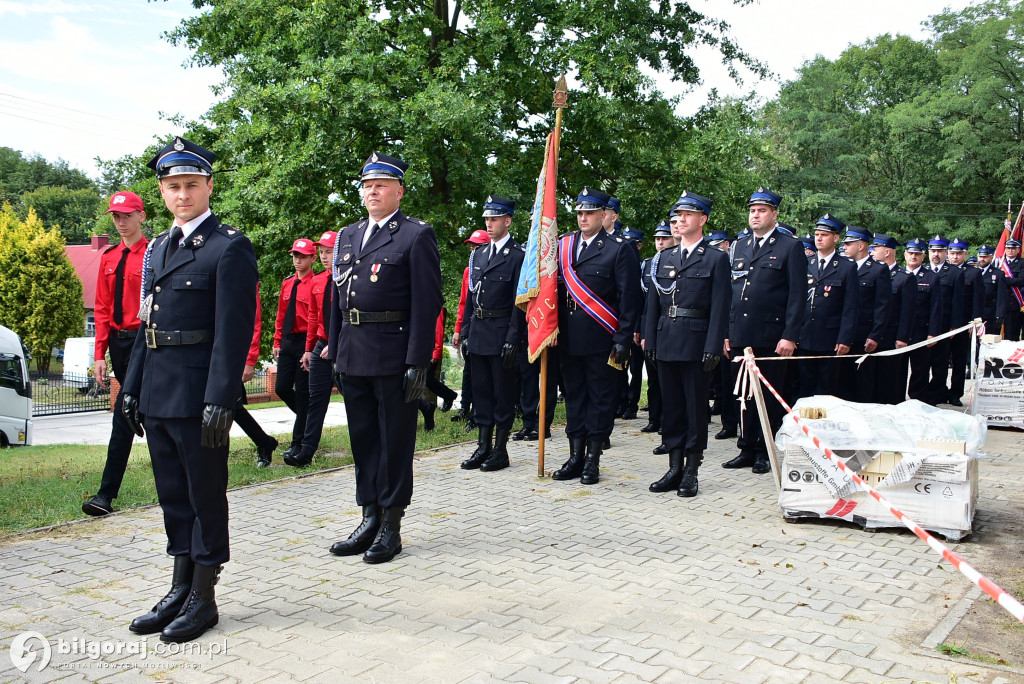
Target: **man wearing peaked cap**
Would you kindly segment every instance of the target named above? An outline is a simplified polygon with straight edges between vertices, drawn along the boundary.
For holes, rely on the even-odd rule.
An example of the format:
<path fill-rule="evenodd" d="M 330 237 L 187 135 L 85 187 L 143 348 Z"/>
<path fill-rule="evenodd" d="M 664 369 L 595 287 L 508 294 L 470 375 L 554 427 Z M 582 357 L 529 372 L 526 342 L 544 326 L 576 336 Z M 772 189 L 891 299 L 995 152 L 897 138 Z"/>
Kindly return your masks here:
<path fill-rule="evenodd" d="M 645 368 L 648 381 L 647 399 L 648 403 L 648 424 L 641 428 L 641 432 L 651 433 L 660 431 L 662 427 L 663 413 L 663 405 L 661 396 L 660 381 L 657 370 L 657 361 L 645 356 Z M 653 284 L 651 271 L 654 259 L 650 257 L 641 262 L 641 292 L 643 293 L 645 309 L 641 311 L 639 329 L 641 336 L 646 327 L 646 299 Z M 654 230 L 655 245 L 659 254 L 677 244 L 667 221 L 662 220 Z M 660 453 L 669 453 L 665 450 Z"/>
<path fill-rule="evenodd" d="M 526 333 L 525 312 L 515 305 L 516 291 L 526 251 L 509 233 L 516 204 L 513 200 L 492 195 L 487 197 L 483 213 L 489 240 L 487 245 L 471 253 L 468 293 L 463 314 L 462 335 L 472 373 L 474 407 L 473 418 L 478 427 L 478 447 L 470 457 L 461 464 L 462 469 L 488 472 L 506 469 L 510 464 L 507 448 L 514 416 L 515 370 L 519 362 L 519 352 Z"/>
<path fill-rule="evenodd" d="M 435 343 L 436 324 L 443 304 L 439 252 L 434 228 L 421 220 L 408 217 L 400 210 L 406 162 L 376 152 L 361 166 L 362 197 L 369 216 L 342 229 L 337 238 L 331 267 L 335 286 L 327 357 L 335 361 L 337 379 L 345 399 L 356 477 L 356 503 L 362 507 L 362 521 L 348 538 L 331 546 L 331 554 L 342 556 L 363 554 L 363 560 L 370 564 L 391 561 L 402 549 L 400 531 L 402 515 L 412 499 L 413 465 L 419 399 L 424 390 Z"/>
<path fill-rule="evenodd" d="M 241 232 L 222 224 L 210 210 L 213 153 L 179 137 L 160 150 L 148 165 L 156 171 L 160 192 L 174 220 L 171 228 L 150 241 L 144 258 L 140 333 L 135 340 L 123 389 L 123 416 L 139 436 L 144 424 L 168 541 L 167 552 L 175 558 L 170 592 L 148 613 L 135 618 L 128 629 L 139 634 L 161 633 L 161 641 L 180 642 L 196 638 L 219 621 L 214 591 L 221 565 L 229 559 L 227 487 L 229 433 L 255 324 L 258 273 L 253 245 Z"/>
<path fill-rule="evenodd" d="M 925 266 L 928 244 L 920 239 L 916 238 L 906 243 L 904 253 L 907 272 L 917 287 L 910 333 L 910 339 L 906 341 L 911 345 L 936 336 L 944 332 L 943 323 L 943 307 L 941 287 L 938 274 Z M 928 402 L 928 387 L 932 348 L 927 346 L 909 352 L 909 381 L 907 392 L 908 398 Z"/>
<path fill-rule="evenodd" d="M 800 242 L 795 238 L 781 234 L 775 228 L 781 199 L 780 195 L 761 187 L 748 200 L 748 225 L 752 231 L 750 235 L 737 240 L 732 257 L 732 310 L 728 336 L 723 347 L 728 359 L 742 354 L 745 347 L 751 347 L 757 356 L 793 356 L 800 336 L 807 290 L 806 285 L 807 260 Z M 755 475 L 771 471 L 766 442 L 756 411 L 746 410 L 742 417 L 742 434 L 737 443 L 741 454 L 722 465 L 727 468 L 750 467 Z M 783 388 L 792 363 L 763 363 L 762 373 L 777 388 Z M 768 402 L 768 412 L 772 435 L 781 424 L 784 413 L 778 402 Z M 740 364 L 729 364 L 734 369 L 732 379 L 734 383 Z"/>
<path fill-rule="evenodd" d="M 1001 268 L 993 263 L 995 248 L 990 245 L 982 245 L 977 248 L 978 268 L 981 274 L 981 283 L 984 289 L 984 312 L 982 316 L 987 330 L 995 332 L 1001 331 L 1007 307 L 1013 299 L 1013 295 L 1009 293 L 1005 281 L 1005 275 Z"/>
<path fill-rule="evenodd" d="M 1020 288 L 1024 293 L 1024 259 L 1020 258 L 1021 242 L 1011 237 L 1005 243 L 1005 253 L 1003 261 L 1010 271 L 1010 275 L 1005 275 L 1005 282 L 1008 294 L 1006 298 L 1004 339 L 1018 342 L 1021 338 L 1024 319 L 1021 308 L 1012 288 Z"/>
<path fill-rule="evenodd" d="M 703 238 L 702 232 L 712 206 L 712 200 L 687 191 L 675 205 L 679 218 L 675 231 L 680 240 L 679 245 L 658 254 L 652 268 L 652 287 L 648 290 L 643 347 L 649 358 L 657 361 L 663 400 L 663 445 L 668 448 L 669 468 L 661 478 L 649 486 L 650 491 L 658 493 L 675 489 L 680 497 L 694 497 L 698 492 L 698 470 L 707 447 L 708 427 L 708 392 L 712 374 L 720 363 L 728 322 L 730 294 L 729 260 L 725 252 L 708 246 Z"/>
<path fill-rule="evenodd" d="M 555 480 L 579 479 L 582 484 L 596 484 L 599 480 L 600 457 L 613 427 L 617 386 L 621 371 L 628 361 L 638 314 L 639 265 L 635 250 L 620 237 L 608 235 L 601 224 L 609 195 L 585 187 L 578 196 L 575 207 L 579 229 L 559 238 L 558 256 L 559 298 L 559 359 L 566 397 L 567 433 L 570 445 L 569 460 L 552 475 Z"/>
<path fill-rule="evenodd" d="M 311 300 L 311 290 L 314 276 L 313 265 L 316 259 L 316 247 L 313 241 L 307 238 L 296 239 L 289 251 L 295 272 L 282 281 L 278 301 L 275 330 L 272 350 L 277 366 L 275 391 L 295 415 L 290 445 L 282 455 L 286 464 L 296 467 L 309 466 L 313 453 L 301 453 L 302 439 L 304 434 L 309 402 L 309 382 L 308 367 L 303 361 L 309 324 L 309 311 Z"/>
<path fill-rule="evenodd" d="M 298 449 L 284 458 L 287 464 L 297 467 L 304 467 L 311 462 L 319 446 L 325 417 L 328 409 L 333 385 L 333 367 L 326 355 L 332 303 L 333 282 L 331 278 L 331 260 L 337 236 L 336 231 L 325 231 L 312 245 L 316 248 L 319 261 L 325 270 L 312 276 L 309 282 L 309 301 L 307 309 L 307 322 L 300 368 L 308 374 L 308 396 L 306 413 Z"/>
<path fill-rule="evenodd" d="M 618 217 L 621 212 L 621 200 L 616 197 L 608 195 L 605 204 L 605 208 L 602 221 L 602 224 L 606 232 L 612 235 L 622 235 L 621 224 Z"/>
<path fill-rule="evenodd" d="M 871 257 L 869 247 L 875 236 L 868 230 L 858 226 L 848 225 L 844 241 L 846 256 L 853 260 L 858 286 L 858 312 L 850 358 L 842 362 L 840 381 L 842 398 L 863 403 L 878 401 L 875 382 L 877 377 L 876 358 L 868 358 L 858 367 L 855 359 L 863 354 L 876 352 L 885 332 L 892 286 L 892 280 L 888 268 Z"/>
<path fill-rule="evenodd" d="M 471 373 L 468 357 L 468 352 L 462 349 L 462 334 L 465 305 L 468 296 L 469 270 L 468 264 L 463 273 L 460 295 L 453 332 L 452 343 L 459 350 L 464 359 L 461 390 L 461 405 L 459 410 L 450 418 L 451 422 L 466 422 L 465 431 L 469 432 L 476 426 L 472 419 L 472 394 Z M 469 245 L 471 253 L 480 247 L 489 244 L 490 238 L 486 230 L 480 229 L 474 231 L 462 242 Z"/>
<path fill-rule="evenodd" d="M 968 266 L 965 261 L 969 245 L 966 241 L 956 238 L 949 243 L 947 261 L 951 268 L 959 269 L 963 277 L 963 322 L 971 321 L 977 318 L 984 319 L 985 301 L 985 293 L 980 270 Z M 951 337 L 950 344 L 951 373 L 948 397 L 943 399 L 943 403 L 948 403 L 954 406 L 962 406 L 961 398 L 964 394 L 965 382 L 970 356 L 970 331 Z"/>
<path fill-rule="evenodd" d="M 845 356 L 854 345 L 859 303 L 857 269 L 854 263 L 840 256 L 836 248 L 839 236 L 846 226 L 839 218 L 826 214 L 816 222 L 815 231 L 816 254 L 808 259 L 806 273 L 808 292 L 800 341 L 800 354 L 808 356 Z M 829 359 L 808 359 L 800 362 L 800 397 L 830 394 L 845 394 L 839 387 L 841 361 Z"/>
<path fill-rule="evenodd" d="M 964 274 L 960 269 L 947 263 L 947 257 L 949 240 L 940 235 L 935 235 L 929 242 L 928 250 L 929 266 L 939 279 L 942 302 L 942 315 L 941 332 L 946 332 L 964 325 L 968 321 L 964 305 Z M 949 377 L 949 370 L 951 347 L 951 337 L 936 342 L 931 349 L 930 360 L 930 378 L 925 401 L 933 406 L 944 403 L 950 398 Z M 965 331 L 962 336 L 971 334 Z"/>
<path fill-rule="evenodd" d="M 876 351 L 884 351 L 906 347 L 909 343 L 917 294 L 916 281 L 896 263 L 896 251 L 899 246 L 898 241 L 890 236 L 876 233 L 872 242 L 872 259 L 889 269 L 890 297 L 884 329 Z M 908 362 L 905 355 L 874 358 L 876 371 L 875 378 L 876 395 L 878 403 L 895 404 L 902 402 L 906 396 Z"/>
<path fill-rule="evenodd" d="M 146 216 L 141 198 L 133 192 L 121 191 L 112 196 L 106 213 L 110 214 L 122 242 L 105 250 L 101 257 L 97 276 L 94 317 L 95 327 L 95 355 L 94 376 L 101 387 L 107 387 L 106 351 L 110 352 L 112 370 L 119 383 L 123 385 L 133 343 L 140 324 L 138 317 L 144 256 L 148 242 L 141 229 Z M 95 517 L 113 512 L 112 501 L 117 498 L 130 455 L 134 434 L 122 415 L 123 393 L 118 393 L 113 410 L 112 428 L 100 487 L 96 495 L 82 504 L 82 512 Z"/>

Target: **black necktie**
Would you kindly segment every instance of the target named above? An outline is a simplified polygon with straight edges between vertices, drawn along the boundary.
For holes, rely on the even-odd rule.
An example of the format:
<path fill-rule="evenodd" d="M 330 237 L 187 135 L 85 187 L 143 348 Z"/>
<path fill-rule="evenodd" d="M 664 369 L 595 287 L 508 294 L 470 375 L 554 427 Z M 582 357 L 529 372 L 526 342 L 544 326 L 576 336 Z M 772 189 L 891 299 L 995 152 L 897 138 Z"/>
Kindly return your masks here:
<path fill-rule="evenodd" d="M 823 259 L 819 259 L 818 272 L 818 276 L 819 278 L 822 274 L 825 268 L 826 260 L 822 258 Z"/>
<path fill-rule="evenodd" d="M 115 285 L 113 307 L 113 321 L 119 328 L 123 323 L 123 300 L 124 278 L 126 263 L 130 251 L 130 247 L 123 247 L 122 254 L 115 271 Z"/>
<path fill-rule="evenodd" d="M 753 250 L 752 251 L 752 256 L 756 256 L 761 246 L 762 238 L 754 238 Z"/>
<path fill-rule="evenodd" d="M 180 240 L 183 236 L 183 232 L 180 226 L 175 225 L 172 229 L 169 236 L 166 255 L 168 259 L 174 255 L 178 248 Z"/>
<path fill-rule="evenodd" d="M 299 278 L 295 277 L 291 292 L 290 298 L 282 327 L 282 334 L 292 334 L 294 326 L 296 314 L 296 308 L 297 292 L 300 282 Z"/>
<path fill-rule="evenodd" d="M 375 221 L 370 226 L 367 233 L 367 236 L 363 243 L 363 246 L 367 245 L 377 231 L 379 226 Z"/>
<path fill-rule="evenodd" d="M 577 261 L 581 260 L 585 253 L 588 247 L 588 243 L 585 241 L 583 241 L 579 253 L 577 257 Z"/>

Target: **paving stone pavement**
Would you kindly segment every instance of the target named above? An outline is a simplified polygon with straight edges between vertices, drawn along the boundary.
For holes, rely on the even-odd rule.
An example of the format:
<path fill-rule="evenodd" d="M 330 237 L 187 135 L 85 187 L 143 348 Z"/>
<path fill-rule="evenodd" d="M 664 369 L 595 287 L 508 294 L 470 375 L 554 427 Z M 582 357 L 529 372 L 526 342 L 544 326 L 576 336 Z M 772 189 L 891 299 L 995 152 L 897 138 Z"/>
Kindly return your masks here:
<path fill-rule="evenodd" d="M 218 589 L 220 624 L 195 643 L 179 647 L 129 633 L 126 624 L 166 592 L 170 572 L 159 508 L 134 510 L 53 530 L 0 540 L 0 681 L 365 682 L 677 682 L 1021 682 L 1019 673 L 929 656 L 919 645 L 953 605 L 974 586 L 907 531 L 865 532 L 852 525 L 821 522 L 786 524 L 778 512 L 772 476 L 722 470 L 720 463 L 736 454 L 733 441 L 711 441 L 695 500 L 646 491 L 666 467 L 665 457 L 650 454 L 657 437 L 638 432 L 644 420 L 619 422 L 602 462 L 602 482 L 592 487 L 537 478 L 536 443 L 512 443 L 513 468 L 496 473 L 466 472 L 457 467 L 473 447 L 461 445 L 418 456 L 413 504 L 403 521 L 404 552 L 392 563 L 373 566 L 326 553 L 332 542 L 345 537 L 358 521 L 351 468 L 231 491 L 232 561 L 226 565 Z M 1019 459 L 1019 432 L 990 432 L 989 459 L 982 463 L 978 523 L 1001 526 L 1009 503 L 1018 511 L 1024 495 L 1019 468 L 1000 467 L 998 488 L 990 467 Z M 14 669 L 7 652 L 13 638 L 31 629 L 52 644 L 52 661 L 43 671 Z M 548 442 L 547 471 L 557 468 L 568 455 L 563 434 Z M 968 559 L 999 551 L 969 538 L 954 547 Z M 121 653 L 88 652 L 120 645 Z"/>

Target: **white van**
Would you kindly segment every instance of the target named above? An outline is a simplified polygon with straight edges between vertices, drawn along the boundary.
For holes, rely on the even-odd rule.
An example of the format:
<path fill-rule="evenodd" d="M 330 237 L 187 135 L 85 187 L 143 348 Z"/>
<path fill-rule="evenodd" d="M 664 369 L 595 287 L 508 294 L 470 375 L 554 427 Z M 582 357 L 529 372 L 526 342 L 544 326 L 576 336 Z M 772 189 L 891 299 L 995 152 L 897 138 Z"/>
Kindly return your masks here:
<path fill-rule="evenodd" d="M 63 376 L 64 386 L 77 388 L 84 392 L 90 389 L 93 383 L 91 371 L 94 361 L 95 338 L 91 337 L 67 338 L 63 351 Z"/>
<path fill-rule="evenodd" d="M 0 446 L 5 447 L 12 445 L 32 445 L 32 410 L 31 387 L 25 353 L 19 336 L 8 328 L 0 326 Z"/>

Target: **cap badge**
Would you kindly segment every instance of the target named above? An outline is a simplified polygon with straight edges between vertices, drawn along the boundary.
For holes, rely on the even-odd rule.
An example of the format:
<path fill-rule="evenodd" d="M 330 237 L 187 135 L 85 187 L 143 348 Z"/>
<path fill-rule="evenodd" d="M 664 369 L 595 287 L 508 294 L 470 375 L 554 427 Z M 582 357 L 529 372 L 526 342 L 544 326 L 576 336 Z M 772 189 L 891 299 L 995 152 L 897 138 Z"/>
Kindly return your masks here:
<path fill-rule="evenodd" d="M 824 220 L 829 220 L 833 217 L 830 216 L 830 214 L 826 213 L 823 217 Z"/>
<path fill-rule="evenodd" d="M 686 197 L 688 196 L 688 192 L 687 191 L 683 191 L 681 197 Z"/>
<path fill-rule="evenodd" d="M 582 192 L 581 195 L 583 196 L 587 196 L 588 194 L 588 189 L 585 187 Z"/>
<path fill-rule="evenodd" d="M 173 146 L 176 151 L 182 151 L 186 148 L 183 141 L 180 137 L 176 137 L 175 142 Z"/>
<path fill-rule="evenodd" d="M 492 196 L 488 196 L 486 200 L 487 203 L 492 203 Z"/>
<path fill-rule="evenodd" d="M 370 161 L 375 164 L 378 160 L 378 156 L 376 152 L 374 152 L 371 156 Z"/>
<path fill-rule="evenodd" d="M 760 193 L 764 193 L 765 192 L 765 188 L 763 186 L 759 186 L 758 188 L 758 192 Z"/>

